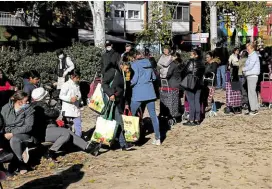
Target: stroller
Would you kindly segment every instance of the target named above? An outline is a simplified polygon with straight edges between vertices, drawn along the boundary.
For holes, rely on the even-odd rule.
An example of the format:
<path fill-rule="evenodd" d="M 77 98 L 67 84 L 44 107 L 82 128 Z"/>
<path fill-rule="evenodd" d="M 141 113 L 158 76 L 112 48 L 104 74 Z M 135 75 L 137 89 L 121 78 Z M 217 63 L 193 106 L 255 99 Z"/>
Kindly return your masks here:
<path fill-rule="evenodd" d="M 160 113 L 159 117 L 167 120 L 168 124 L 170 127 L 176 124 L 178 119 L 182 118 L 181 117 L 181 107 L 179 95 L 179 89 L 177 88 L 170 88 L 166 79 L 162 79 L 161 81 L 160 96 Z"/>
<path fill-rule="evenodd" d="M 204 84 L 207 84 L 206 88 L 203 88 L 208 90 L 202 90 L 201 95 L 201 110 L 202 114 L 206 113 L 205 117 L 212 117 L 217 116 L 216 109 L 216 104 L 215 104 L 213 99 L 215 90 L 214 85 L 214 81 L 215 75 L 214 73 L 210 73 L 212 74 L 212 77 L 203 77 Z M 189 111 L 190 111 L 189 107 L 189 103 L 187 99 L 186 94 L 184 94 L 184 112 L 182 116 L 182 121 L 188 120 L 189 118 Z M 205 94 L 205 93 L 209 95 L 203 95 L 203 93 Z M 207 103 L 204 103 L 205 102 Z"/>

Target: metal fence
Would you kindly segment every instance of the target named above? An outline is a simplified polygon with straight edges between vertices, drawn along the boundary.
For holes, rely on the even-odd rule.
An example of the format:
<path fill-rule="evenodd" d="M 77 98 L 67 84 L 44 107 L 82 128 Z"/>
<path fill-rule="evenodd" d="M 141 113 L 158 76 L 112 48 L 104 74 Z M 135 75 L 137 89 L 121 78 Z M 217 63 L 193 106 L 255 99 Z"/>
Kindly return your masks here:
<path fill-rule="evenodd" d="M 33 22 L 33 19 L 26 16 L 25 13 L 22 13 L 18 12 L 14 14 L 13 14 L 9 12 L 0 12 L 0 25 L 5 26 L 36 26 L 36 27 L 38 26 L 37 23 Z"/>

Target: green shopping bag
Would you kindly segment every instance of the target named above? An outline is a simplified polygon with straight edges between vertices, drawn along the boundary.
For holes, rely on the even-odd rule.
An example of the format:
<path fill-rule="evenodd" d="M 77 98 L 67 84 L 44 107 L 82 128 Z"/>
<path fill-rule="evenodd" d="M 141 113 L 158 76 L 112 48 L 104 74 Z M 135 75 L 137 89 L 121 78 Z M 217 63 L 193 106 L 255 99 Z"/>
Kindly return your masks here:
<path fill-rule="evenodd" d="M 111 145 L 114 140 L 118 127 L 118 126 L 115 120 L 113 120 L 114 102 L 109 102 L 106 107 L 105 112 L 104 114 L 98 117 L 96 123 L 96 127 L 91 139 L 91 141 L 98 143 L 105 144 L 103 145 L 111 146 Z"/>

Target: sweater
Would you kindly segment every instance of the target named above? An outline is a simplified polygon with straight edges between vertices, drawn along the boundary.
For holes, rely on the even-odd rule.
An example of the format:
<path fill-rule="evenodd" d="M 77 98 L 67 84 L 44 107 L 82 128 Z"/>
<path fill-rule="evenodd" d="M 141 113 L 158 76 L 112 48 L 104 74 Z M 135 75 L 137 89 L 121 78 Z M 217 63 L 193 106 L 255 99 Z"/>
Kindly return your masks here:
<path fill-rule="evenodd" d="M 243 70 L 245 76 L 254 76 L 254 75 L 258 76 L 260 73 L 260 61 L 258 56 L 256 52 L 254 50 L 248 57 L 247 62 L 246 60 L 245 67 L 241 70 Z"/>

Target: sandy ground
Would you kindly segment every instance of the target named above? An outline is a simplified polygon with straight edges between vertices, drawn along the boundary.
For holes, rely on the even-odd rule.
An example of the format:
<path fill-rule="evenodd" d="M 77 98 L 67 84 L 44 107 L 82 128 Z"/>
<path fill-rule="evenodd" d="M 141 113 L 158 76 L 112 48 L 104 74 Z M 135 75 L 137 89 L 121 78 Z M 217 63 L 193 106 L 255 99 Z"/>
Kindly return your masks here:
<path fill-rule="evenodd" d="M 202 125 L 197 127 L 186 127 L 181 124 L 177 124 L 169 131 L 163 145 L 158 147 L 150 145 L 150 140 L 141 146 L 137 146 L 135 151 L 126 152 L 122 152 L 118 150 L 105 152 L 96 158 L 82 152 L 76 152 L 60 157 L 60 163 L 56 164 L 46 161 L 42 161 L 41 164 L 32 171 L 23 176 L 14 177 L 3 183 L 5 189 L 19 188 L 36 189 L 54 188 L 61 189 L 66 188 L 73 189 L 77 188 L 88 189 L 170 189 L 204 189 L 208 188 L 245 189 L 272 189 L 272 110 L 264 109 L 257 115 L 253 117 L 241 115 L 225 115 L 222 113 L 223 105 L 217 117 L 205 119 Z M 85 108 L 83 117 L 84 123 L 84 129 L 87 130 L 94 126 L 94 122 L 96 115 L 89 110 Z M 216 93 L 216 100 L 223 102 L 224 97 L 223 92 Z M 149 139 L 154 135 L 149 135 L 145 137 Z"/>

